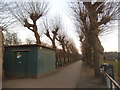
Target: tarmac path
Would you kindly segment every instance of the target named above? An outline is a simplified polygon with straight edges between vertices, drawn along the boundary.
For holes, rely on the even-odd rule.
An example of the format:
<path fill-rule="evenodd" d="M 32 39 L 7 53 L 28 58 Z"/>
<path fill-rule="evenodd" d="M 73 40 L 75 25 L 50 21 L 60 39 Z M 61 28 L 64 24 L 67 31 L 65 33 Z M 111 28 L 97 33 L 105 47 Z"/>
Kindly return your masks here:
<path fill-rule="evenodd" d="M 56 71 L 48 75 L 46 75 L 40 78 L 36 79 L 31 78 L 21 79 L 7 80 L 3 80 L 2 85 L 3 88 L 76 88 L 79 80 L 80 80 L 81 75 L 82 61 L 80 60 L 67 66 L 63 67 L 60 69 L 59 69 Z"/>

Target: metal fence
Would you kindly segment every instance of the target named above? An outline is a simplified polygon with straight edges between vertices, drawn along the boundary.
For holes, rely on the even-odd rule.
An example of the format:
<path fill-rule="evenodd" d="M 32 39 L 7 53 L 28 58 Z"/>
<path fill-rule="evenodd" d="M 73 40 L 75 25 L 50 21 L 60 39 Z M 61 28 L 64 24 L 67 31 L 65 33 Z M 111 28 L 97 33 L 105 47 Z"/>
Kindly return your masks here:
<path fill-rule="evenodd" d="M 120 90 L 120 85 L 110 76 L 112 75 L 110 75 L 106 72 L 103 70 L 101 70 L 102 76 L 102 82 L 106 85 L 109 90 Z"/>

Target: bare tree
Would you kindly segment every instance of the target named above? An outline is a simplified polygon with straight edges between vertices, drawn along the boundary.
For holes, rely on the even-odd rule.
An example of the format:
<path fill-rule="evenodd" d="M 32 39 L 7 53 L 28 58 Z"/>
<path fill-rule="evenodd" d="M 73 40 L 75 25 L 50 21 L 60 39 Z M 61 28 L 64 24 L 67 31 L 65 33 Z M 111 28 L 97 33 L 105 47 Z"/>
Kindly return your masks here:
<path fill-rule="evenodd" d="M 6 34 L 4 36 L 4 43 L 6 46 L 11 45 L 21 45 L 22 43 L 20 39 L 18 38 L 17 33 L 11 33 L 7 31 L 6 30 Z"/>
<path fill-rule="evenodd" d="M 44 27 L 46 31 L 45 30 L 45 35 L 51 40 L 53 49 L 56 50 L 57 46 L 56 48 L 56 38 L 58 34 L 59 29 L 60 31 L 61 25 L 61 21 L 60 17 L 56 18 L 55 16 L 54 21 L 50 20 L 53 22 L 49 23 L 48 21 L 46 20 L 45 19 L 43 25 L 44 23 Z M 51 26 L 49 25 L 50 24 L 51 24 Z"/>
<path fill-rule="evenodd" d="M 99 39 L 98 35 L 102 32 L 107 30 L 102 27 L 106 26 L 107 23 L 114 19 L 116 15 L 119 11 L 118 4 L 118 2 L 106 2 L 108 1 L 104 2 L 99 2 L 97 1 L 93 3 L 91 2 L 86 2 L 82 1 L 82 2 L 79 0 L 75 1 L 77 2 L 72 2 L 70 6 L 72 9 L 74 13 L 74 16 L 76 20 L 80 25 L 80 27 L 82 32 L 81 41 L 82 39 L 85 43 L 82 45 L 86 46 L 84 45 L 88 44 L 91 52 L 88 53 L 91 54 L 93 58 L 95 71 L 95 76 L 99 76 L 100 75 L 99 68 L 100 63 L 104 60 L 103 59 L 104 55 L 103 57 L 104 50 Z"/>
<path fill-rule="evenodd" d="M 43 25 L 45 30 L 45 35 L 49 38 L 52 43 L 52 47 L 55 51 L 56 61 L 56 67 L 58 62 L 59 62 L 58 59 L 58 57 L 57 53 L 58 55 L 57 51 L 56 42 L 56 38 L 58 34 L 59 29 L 60 30 L 61 25 L 60 22 L 61 24 L 60 18 L 56 19 L 58 18 L 54 18 L 54 22 L 55 22 L 54 24 L 52 20 L 51 19 L 52 22 L 48 22 L 48 20 L 47 19 L 43 21 Z M 51 25 L 50 26 L 50 24 L 51 24 Z"/>
<path fill-rule="evenodd" d="M 29 38 L 26 38 L 26 43 L 29 44 L 34 44 L 35 42 L 35 41 Z"/>
<path fill-rule="evenodd" d="M 58 59 L 58 65 L 62 66 L 63 65 L 73 61 L 78 60 L 80 55 L 79 55 L 77 50 L 72 41 L 73 40 L 66 40 L 64 37 L 63 35 L 64 40 L 63 38 L 64 42 L 64 45 L 62 41 L 63 46 L 61 47 L 65 46 L 64 47 L 64 51 L 63 48 L 61 49 L 57 49 L 56 51 Z M 62 36 L 61 35 L 61 37 L 62 37 Z"/>
<path fill-rule="evenodd" d="M 20 3 L 16 2 L 14 3 L 9 10 L 10 10 L 10 14 L 14 16 L 14 18 L 18 20 L 22 25 L 24 25 L 25 28 L 26 26 L 29 30 L 33 31 L 36 39 L 36 43 L 39 44 L 41 44 L 40 36 L 38 32 L 38 29 L 37 22 L 40 18 L 46 14 L 47 14 L 48 10 L 49 10 L 48 7 L 48 3 L 43 1 L 39 2 L 34 2 L 34 0 L 29 1 L 31 2 L 18 2 Z"/>
<path fill-rule="evenodd" d="M 0 63 L 3 64 L 4 50 L 4 42 L 3 31 L 7 29 L 7 27 L 11 24 L 8 18 L 8 15 L 6 13 L 7 9 L 6 11 L 6 7 L 9 5 L 2 0 L 0 2 L 0 43 L 1 45 L 0 46 L 0 50 L 1 50 L 3 51 L 0 51 L 1 54 L 0 57 L 1 55 L 0 60 L 1 58 L 0 62 L 1 61 Z M 4 79 L 4 70 L 2 70 L 2 76 Z M 1 66 L 3 66 L 2 64 Z M 2 48 L 1 46 L 2 45 Z"/>
<path fill-rule="evenodd" d="M 65 35 L 62 35 L 58 34 L 58 37 L 57 35 L 56 40 L 60 42 L 60 44 L 62 47 L 63 52 L 64 54 L 63 59 L 64 57 L 64 62 L 66 65 L 66 55 L 65 42 Z"/>
<path fill-rule="evenodd" d="M 72 61 L 80 59 L 78 57 L 80 56 L 76 47 L 72 40 L 72 39 L 66 42 L 67 55 L 68 58 L 69 56 L 69 61 Z"/>
<path fill-rule="evenodd" d="M 51 48 L 53 47 L 47 43 L 43 43 L 40 45 Z"/>

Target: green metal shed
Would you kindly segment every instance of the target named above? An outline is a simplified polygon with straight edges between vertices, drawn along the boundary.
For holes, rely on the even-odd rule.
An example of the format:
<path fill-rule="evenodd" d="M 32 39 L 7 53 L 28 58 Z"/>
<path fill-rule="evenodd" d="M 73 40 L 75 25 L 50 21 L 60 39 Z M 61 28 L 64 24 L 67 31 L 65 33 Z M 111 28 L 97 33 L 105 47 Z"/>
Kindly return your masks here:
<path fill-rule="evenodd" d="M 42 74 L 46 72 L 47 72 L 51 71 L 55 69 L 55 51 L 53 49 L 39 45 L 21 45 L 17 46 L 9 46 L 5 47 L 4 64 L 5 75 L 10 76 L 27 77 L 25 76 L 32 77 L 38 77 Z"/>

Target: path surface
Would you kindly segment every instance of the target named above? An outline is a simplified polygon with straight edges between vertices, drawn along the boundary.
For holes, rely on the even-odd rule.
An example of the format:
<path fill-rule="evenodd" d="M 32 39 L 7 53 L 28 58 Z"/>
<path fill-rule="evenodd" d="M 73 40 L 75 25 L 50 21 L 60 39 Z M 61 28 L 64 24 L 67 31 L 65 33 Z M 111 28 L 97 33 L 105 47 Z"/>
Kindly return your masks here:
<path fill-rule="evenodd" d="M 60 69 L 59 69 L 52 73 L 44 76 L 38 79 L 34 79 L 30 78 L 22 79 L 8 80 L 4 80 L 3 83 L 3 88 L 105 88 L 105 87 L 101 85 L 100 77 L 99 79 L 94 77 L 94 72 L 93 72 L 94 70 L 93 69 L 89 67 L 84 64 L 83 63 L 82 61 L 78 61 L 74 63 L 67 66 L 63 67 Z"/>
<path fill-rule="evenodd" d="M 9 80 L 4 80 L 3 83 L 3 88 L 76 88 L 77 86 L 77 84 L 80 78 L 82 63 L 82 61 L 78 61 L 74 63 L 67 66 L 63 67 L 57 71 L 49 75 L 47 75 L 38 79 L 33 79 L 29 78 L 25 79 Z"/>
<path fill-rule="evenodd" d="M 94 75 L 94 69 L 84 63 L 83 64 L 81 70 L 81 74 L 79 75 L 81 75 L 79 80 L 78 83 L 77 88 L 102 88 L 106 88 L 106 87 L 102 85 L 101 80 L 101 78 L 95 78 Z M 105 90 L 106 90 L 107 89 L 105 89 Z"/>

